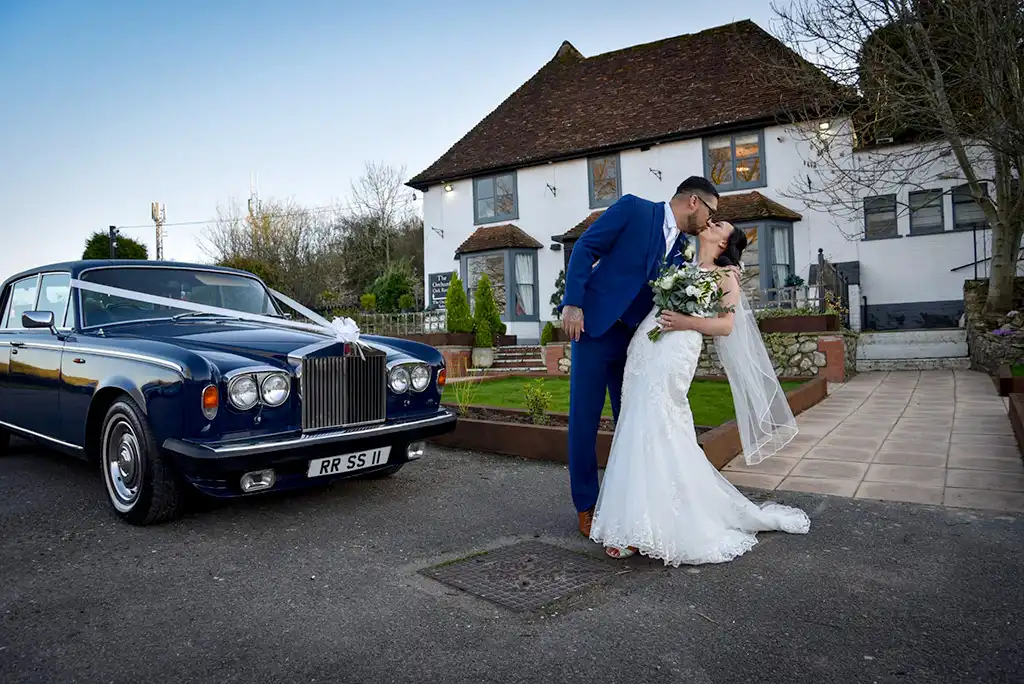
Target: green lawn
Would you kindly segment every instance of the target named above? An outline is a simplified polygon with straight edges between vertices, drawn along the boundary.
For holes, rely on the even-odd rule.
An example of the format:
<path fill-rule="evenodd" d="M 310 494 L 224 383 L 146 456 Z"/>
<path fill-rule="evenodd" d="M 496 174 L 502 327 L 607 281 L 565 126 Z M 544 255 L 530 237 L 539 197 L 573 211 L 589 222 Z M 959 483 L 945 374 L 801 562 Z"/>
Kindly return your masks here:
<path fill-rule="evenodd" d="M 715 426 L 733 419 L 735 415 L 730 388 L 727 382 L 696 379 L 693 383 L 689 396 L 696 425 Z M 476 383 L 471 401 L 473 405 L 516 408 L 524 408 L 523 389 L 527 383 L 535 382 L 535 378 L 511 378 Z M 550 392 L 552 399 L 549 411 L 557 413 L 569 412 L 570 383 L 568 377 L 543 378 L 545 388 Z M 801 382 L 782 382 L 783 390 L 788 391 L 799 386 Z M 607 396 L 603 414 L 612 417 L 610 401 Z M 446 401 L 452 401 L 453 397 L 449 395 Z"/>
<path fill-rule="evenodd" d="M 1011 372 L 1013 376 L 1018 377 L 1024 376 L 1024 365 L 1015 365 L 1011 367 Z"/>

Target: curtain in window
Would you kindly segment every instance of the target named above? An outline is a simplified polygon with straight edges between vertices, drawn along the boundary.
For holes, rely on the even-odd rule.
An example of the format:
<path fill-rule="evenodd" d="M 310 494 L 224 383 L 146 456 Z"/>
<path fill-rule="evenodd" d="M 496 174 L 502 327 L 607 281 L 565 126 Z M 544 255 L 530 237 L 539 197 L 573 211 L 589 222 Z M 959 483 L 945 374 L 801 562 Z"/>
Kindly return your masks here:
<path fill-rule="evenodd" d="M 534 255 L 522 253 L 515 255 L 516 303 L 516 316 L 531 316 L 535 315 L 534 306 Z"/>
<path fill-rule="evenodd" d="M 790 252 L 789 228 L 785 226 L 774 226 L 772 230 L 773 260 L 773 287 L 779 288 L 785 286 L 786 280 L 791 271 L 792 258 Z"/>

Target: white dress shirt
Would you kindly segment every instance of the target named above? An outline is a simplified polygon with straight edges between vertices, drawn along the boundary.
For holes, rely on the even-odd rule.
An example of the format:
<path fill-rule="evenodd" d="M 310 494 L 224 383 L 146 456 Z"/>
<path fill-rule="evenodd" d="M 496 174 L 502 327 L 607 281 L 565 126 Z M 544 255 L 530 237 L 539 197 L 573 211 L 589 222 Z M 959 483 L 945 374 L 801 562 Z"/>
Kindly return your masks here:
<path fill-rule="evenodd" d="M 664 201 L 665 209 L 665 215 L 663 228 L 666 244 L 666 252 L 665 250 L 666 259 L 672 259 L 672 255 L 671 250 L 679 236 L 680 232 L 676 224 L 676 221 L 669 203 Z"/>

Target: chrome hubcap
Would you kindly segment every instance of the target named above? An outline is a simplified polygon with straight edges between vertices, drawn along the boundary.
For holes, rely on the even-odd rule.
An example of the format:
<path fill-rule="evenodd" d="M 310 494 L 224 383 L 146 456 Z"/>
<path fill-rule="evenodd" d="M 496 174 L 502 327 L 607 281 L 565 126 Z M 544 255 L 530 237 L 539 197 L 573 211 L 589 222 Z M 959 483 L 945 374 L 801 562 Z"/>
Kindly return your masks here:
<path fill-rule="evenodd" d="M 142 478 L 141 447 L 131 425 L 125 419 L 118 419 L 108 427 L 105 443 L 105 452 L 106 468 L 111 492 L 122 506 L 132 506 L 138 497 Z"/>

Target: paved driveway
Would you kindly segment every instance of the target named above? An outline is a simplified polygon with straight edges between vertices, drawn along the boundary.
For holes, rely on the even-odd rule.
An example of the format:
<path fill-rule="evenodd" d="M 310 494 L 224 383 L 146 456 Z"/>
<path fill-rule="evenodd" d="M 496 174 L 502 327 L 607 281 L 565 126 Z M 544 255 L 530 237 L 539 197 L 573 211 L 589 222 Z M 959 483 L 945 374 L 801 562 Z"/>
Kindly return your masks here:
<path fill-rule="evenodd" d="M 783 451 L 758 466 L 747 467 L 740 456 L 723 470 L 736 485 L 962 507 L 1024 512 L 1024 469 L 1007 414 L 1007 405 L 988 376 L 974 371 L 864 372 L 833 391 L 826 400 L 799 416 L 800 435 Z"/>
<path fill-rule="evenodd" d="M 565 470 L 559 465 L 432 449 L 424 460 L 388 481 L 346 484 L 302 494 L 205 507 L 169 525 L 138 530 L 119 523 L 107 512 L 94 469 L 43 451 L 23 451 L 0 459 L 0 681 L 5 683 L 376 682 L 516 682 L 827 683 L 1018 682 L 1024 679 L 1022 628 L 1024 538 L 1021 518 L 1000 513 L 783 492 L 772 495 L 810 511 L 814 524 L 808 536 L 766 535 L 750 554 L 728 565 L 670 570 L 638 558 L 613 562 L 575 533 Z M 418 569 L 521 540 L 539 541 L 592 555 L 596 582 L 543 611 L 516 613 L 420 575 Z M 532 591 L 530 582 L 573 579 L 562 561 L 537 572 L 556 550 L 507 566 L 496 582 L 505 591 Z M 467 562 L 481 572 L 500 569 L 478 555 Z"/>

